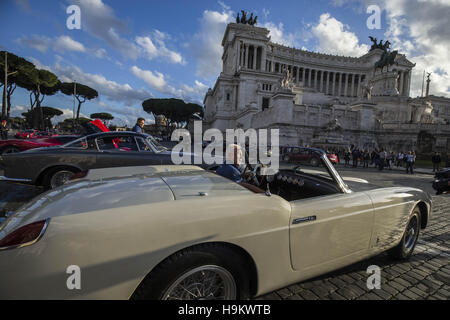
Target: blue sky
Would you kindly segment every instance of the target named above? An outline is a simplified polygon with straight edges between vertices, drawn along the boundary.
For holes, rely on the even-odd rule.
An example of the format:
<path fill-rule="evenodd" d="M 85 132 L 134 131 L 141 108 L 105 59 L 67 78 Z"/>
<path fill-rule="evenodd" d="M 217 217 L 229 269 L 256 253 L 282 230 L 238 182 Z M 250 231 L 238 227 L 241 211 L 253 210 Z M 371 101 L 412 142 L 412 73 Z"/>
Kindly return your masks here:
<path fill-rule="evenodd" d="M 131 125 L 138 116 L 151 117 L 142 110 L 141 103 L 148 98 L 176 97 L 189 101 L 201 103 L 208 87 L 212 87 L 220 71 L 222 53 L 220 43 L 227 23 L 235 20 L 236 13 L 242 9 L 258 14 L 258 26 L 269 28 L 274 42 L 314 51 L 351 56 L 360 56 L 366 52 L 370 44 L 369 35 L 382 39 L 388 39 L 416 65 L 412 88 L 412 97 L 420 93 L 422 71 L 433 72 L 432 94 L 450 96 L 450 38 L 447 25 L 450 12 L 450 0 L 430 0 L 425 4 L 420 0 L 377 0 L 373 1 L 359 0 L 273 1 L 265 0 L 252 1 L 174 0 L 163 1 L 157 0 L 56 0 L 52 1 L 14 0 L 2 0 L 0 4 L 0 46 L 31 61 L 38 67 L 50 69 L 63 81 L 77 81 L 95 88 L 99 93 L 99 98 L 85 103 L 81 111 L 84 115 L 104 111 L 112 113 L 117 119 L 115 123 Z M 45 98 L 43 105 L 57 107 L 65 111 L 65 117 L 70 116 L 73 101 L 70 97 L 60 94 Z M 382 10 L 382 21 L 380 30 L 369 30 L 365 24 L 369 16 L 365 9 L 371 4 L 378 4 Z M 81 30 L 69 30 L 66 26 L 67 6 L 77 4 L 81 10 Z M 26 91 L 17 88 L 12 101 L 14 113 L 19 114 L 29 107 L 29 98 Z"/>

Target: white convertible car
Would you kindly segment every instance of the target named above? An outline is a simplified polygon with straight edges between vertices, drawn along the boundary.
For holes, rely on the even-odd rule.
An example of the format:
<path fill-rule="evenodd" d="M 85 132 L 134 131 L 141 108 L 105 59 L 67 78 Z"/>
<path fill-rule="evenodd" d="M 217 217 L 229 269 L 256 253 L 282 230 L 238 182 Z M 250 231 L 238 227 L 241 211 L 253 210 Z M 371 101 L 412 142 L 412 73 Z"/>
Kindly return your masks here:
<path fill-rule="evenodd" d="M 258 177 L 258 166 L 245 170 L 244 177 L 264 190 L 249 184 L 237 184 L 213 173 L 193 166 L 150 166 L 91 170 L 86 176 L 41 195 L 9 217 L 0 227 L 0 299 L 243 299 L 264 294 L 291 284 L 326 273 L 388 250 L 395 258 L 408 258 L 412 253 L 421 229 L 425 228 L 430 219 L 431 199 L 427 193 L 411 187 L 375 188 L 363 183 L 350 189 L 322 152 L 322 168 L 301 167 L 281 169 L 275 176 Z"/>

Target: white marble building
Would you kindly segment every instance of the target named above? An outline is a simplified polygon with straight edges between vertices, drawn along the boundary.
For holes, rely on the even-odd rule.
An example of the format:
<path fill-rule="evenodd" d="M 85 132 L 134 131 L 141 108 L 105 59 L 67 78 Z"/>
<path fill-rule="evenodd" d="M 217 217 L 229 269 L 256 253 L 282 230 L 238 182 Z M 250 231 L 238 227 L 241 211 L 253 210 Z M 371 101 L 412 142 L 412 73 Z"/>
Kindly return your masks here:
<path fill-rule="evenodd" d="M 377 48 L 360 57 L 347 57 L 316 53 L 287 47 L 270 41 L 269 30 L 245 24 L 230 23 L 227 27 L 222 43 L 223 49 L 223 69 L 213 89 L 209 89 L 205 97 L 205 128 L 216 128 L 223 130 L 230 128 L 279 128 L 281 145 L 356 146 L 363 148 L 384 147 L 396 151 L 419 148 L 420 136 L 424 132 L 432 136 L 434 143 L 431 149 L 443 152 L 450 149 L 450 99 L 431 96 L 427 98 L 410 99 L 411 71 L 415 65 L 402 54 L 396 55 L 395 64 L 384 70 L 375 70 L 375 64 L 383 55 L 385 51 Z M 367 87 L 371 88 L 371 99 L 367 97 Z"/>

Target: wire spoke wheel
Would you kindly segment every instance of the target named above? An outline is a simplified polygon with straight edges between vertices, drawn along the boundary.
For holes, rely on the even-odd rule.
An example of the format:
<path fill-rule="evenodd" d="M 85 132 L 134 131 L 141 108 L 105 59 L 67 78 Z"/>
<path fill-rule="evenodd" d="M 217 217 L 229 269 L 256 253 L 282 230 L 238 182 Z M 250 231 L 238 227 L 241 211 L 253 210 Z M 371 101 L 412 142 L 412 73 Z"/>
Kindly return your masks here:
<path fill-rule="evenodd" d="M 207 265 L 198 267 L 187 272 L 178 277 L 163 295 L 163 300 L 234 300 L 237 296 L 236 284 L 234 278 L 230 272 L 220 266 L 212 265 Z"/>
<path fill-rule="evenodd" d="M 55 188 L 64 184 L 70 180 L 73 176 L 75 174 L 71 171 L 66 170 L 62 170 L 57 172 L 51 177 L 50 182 L 50 184 L 51 188 Z"/>
<path fill-rule="evenodd" d="M 408 225 L 406 232 L 405 239 L 405 249 L 408 251 L 412 250 L 414 246 L 417 239 L 418 229 L 418 221 L 416 216 L 413 216 L 409 222 Z"/>

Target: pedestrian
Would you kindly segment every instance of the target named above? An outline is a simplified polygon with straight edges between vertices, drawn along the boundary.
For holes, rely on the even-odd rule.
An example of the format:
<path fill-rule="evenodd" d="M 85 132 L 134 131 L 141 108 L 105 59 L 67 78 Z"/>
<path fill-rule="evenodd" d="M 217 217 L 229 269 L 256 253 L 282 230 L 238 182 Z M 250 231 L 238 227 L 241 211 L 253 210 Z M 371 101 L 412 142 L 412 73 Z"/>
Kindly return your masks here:
<path fill-rule="evenodd" d="M 348 164 L 349 166 L 350 156 L 350 151 L 348 150 L 344 152 L 345 167 L 347 167 Z"/>
<path fill-rule="evenodd" d="M 414 173 L 413 169 L 415 161 L 415 156 L 413 152 L 414 151 L 410 151 L 408 155 L 406 155 L 406 173 L 410 173 L 412 174 Z"/>
<path fill-rule="evenodd" d="M 2 120 L 0 127 L 1 136 L 1 140 L 7 140 L 8 138 L 8 131 L 9 129 L 7 125 L 7 121 L 6 120 Z"/>
<path fill-rule="evenodd" d="M 397 168 L 401 166 L 403 161 L 404 156 L 403 152 L 399 152 L 397 156 L 397 159 L 396 164 Z"/>
<path fill-rule="evenodd" d="M 364 164 L 364 168 L 368 168 L 369 166 L 369 161 L 371 160 L 371 156 L 369 152 L 369 150 L 365 150 L 363 156 Z"/>
<path fill-rule="evenodd" d="M 440 168 L 441 158 L 438 152 L 434 152 L 436 153 L 432 156 L 433 170 L 433 172 L 435 172 L 439 171 Z"/>
<path fill-rule="evenodd" d="M 381 171 L 383 170 L 385 165 L 386 165 L 386 161 L 387 155 L 386 151 L 383 150 L 385 149 L 381 149 L 381 152 L 379 154 L 379 164 L 378 162 L 379 170 Z"/>
<path fill-rule="evenodd" d="M 133 132 L 140 133 L 144 133 L 145 118 L 138 118 L 136 124 L 132 129 Z"/>
<path fill-rule="evenodd" d="M 353 167 L 356 168 L 357 168 L 358 164 L 358 159 L 360 158 L 361 154 L 359 150 L 360 149 L 354 149 L 352 153 L 353 161 Z"/>
<path fill-rule="evenodd" d="M 386 163 L 387 169 L 388 167 L 390 171 L 391 169 L 391 161 L 393 160 L 392 156 L 392 152 L 386 152 Z"/>

